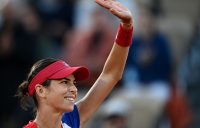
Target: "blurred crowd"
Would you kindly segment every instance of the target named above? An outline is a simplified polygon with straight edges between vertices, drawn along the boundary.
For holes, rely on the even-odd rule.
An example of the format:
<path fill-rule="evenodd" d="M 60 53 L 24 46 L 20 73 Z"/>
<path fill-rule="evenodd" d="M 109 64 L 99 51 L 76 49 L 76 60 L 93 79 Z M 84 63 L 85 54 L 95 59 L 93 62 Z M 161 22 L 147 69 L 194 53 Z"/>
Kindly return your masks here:
<path fill-rule="evenodd" d="M 200 2 L 197 0 L 188 1 L 170 0 L 118 0 L 130 9 L 134 17 L 134 31 L 133 45 L 131 46 L 126 66 L 123 77 L 114 90 L 94 116 L 89 122 L 86 127 L 91 128 L 191 128 L 200 128 L 200 17 L 199 13 Z M 116 18 L 98 6 L 92 0 L 8 0 L 4 7 L 2 2 L 0 2 L 0 76 L 2 90 L 0 94 L 3 102 L 0 107 L 0 128 L 20 128 L 35 116 L 31 111 L 25 111 L 20 108 L 19 102 L 15 95 L 18 85 L 24 80 L 27 73 L 33 63 L 40 59 L 50 57 L 64 59 L 70 66 L 83 65 L 89 68 L 91 73 L 89 79 L 78 84 L 80 97 L 88 90 L 97 78 L 110 51 L 113 43 L 119 22 Z"/>

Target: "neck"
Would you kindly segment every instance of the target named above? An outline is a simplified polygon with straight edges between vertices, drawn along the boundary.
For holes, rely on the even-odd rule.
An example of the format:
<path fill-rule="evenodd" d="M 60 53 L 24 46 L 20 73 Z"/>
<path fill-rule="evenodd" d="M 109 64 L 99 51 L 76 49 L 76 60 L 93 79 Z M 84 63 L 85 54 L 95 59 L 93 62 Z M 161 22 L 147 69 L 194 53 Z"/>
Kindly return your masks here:
<path fill-rule="evenodd" d="M 34 121 L 35 122 L 36 122 L 38 128 L 62 128 L 61 122 L 62 114 L 62 113 L 54 111 L 46 107 L 47 108 L 42 108 L 38 109 L 36 117 Z"/>

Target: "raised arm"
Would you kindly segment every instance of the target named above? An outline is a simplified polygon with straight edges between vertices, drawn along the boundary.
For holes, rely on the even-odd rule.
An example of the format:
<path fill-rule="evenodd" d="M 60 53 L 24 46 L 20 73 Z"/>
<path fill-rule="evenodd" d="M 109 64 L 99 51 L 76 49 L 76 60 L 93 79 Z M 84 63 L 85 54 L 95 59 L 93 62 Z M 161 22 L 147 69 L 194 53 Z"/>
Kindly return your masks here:
<path fill-rule="evenodd" d="M 120 19 L 121 21 L 117 36 L 116 37 L 115 44 L 114 42 L 113 47 L 106 61 L 102 72 L 97 80 L 86 95 L 86 96 L 81 99 L 77 104 L 79 110 L 81 127 L 85 124 L 85 123 L 92 115 L 98 108 L 107 96 L 108 96 L 112 89 L 116 84 L 122 77 L 123 72 L 128 53 L 128 52 L 132 37 L 132 28 L 133 30 L 132 23 L 132 16 L 130 12 L 126 7 L 122 6 L 119 2 L 111 0 L 95 0 L 95 2 L 111 12 L 114 15 Z"/>

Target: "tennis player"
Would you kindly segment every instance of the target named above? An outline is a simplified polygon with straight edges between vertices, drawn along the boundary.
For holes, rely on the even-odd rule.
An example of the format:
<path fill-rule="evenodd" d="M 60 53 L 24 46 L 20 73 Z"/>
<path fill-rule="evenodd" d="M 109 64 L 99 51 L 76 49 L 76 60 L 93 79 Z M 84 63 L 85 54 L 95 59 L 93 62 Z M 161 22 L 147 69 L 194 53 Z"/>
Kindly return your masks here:
<path fill-rule="evenodd" d="M 44 59 L 39 61 L 34 64 L 28 76 L 26 81 L 19 85 L 17 96 L 20 98 L 22 107 L 26 108 L 29 104 L 27 99 L 31 98 L 34 100 L 36 112 L 36 115 L 34 119 L 28 122 L 29 123 L 22 128 L 79 128 L 84 126 L 84 125 L 90 118 L 102 103 L 111 91 L 116 84 L 122 77 L 123 72 L 128 53 L 129 47 L 131 45 L 133 32 L 132 20 L 132 15 L 130 11 L 120 3 L 116 1 L 110 0 L 95 0 L 95 2 L 107 10 L 120 19 L 120 23 L 116 38 L 114 42 L 113 47 L 106 61 L 102 72 L 94 84 L 85 96 L 81 100 L 76 103 L 75 102 L 77 95 L 77 89 L 75 85 L 77 81 L 85 80 L 88 76 L 89 72 L 87 68 L 81 66 L 77 67 L 71 67 L 65 62 L 61 60 L 51 59 Z"/>

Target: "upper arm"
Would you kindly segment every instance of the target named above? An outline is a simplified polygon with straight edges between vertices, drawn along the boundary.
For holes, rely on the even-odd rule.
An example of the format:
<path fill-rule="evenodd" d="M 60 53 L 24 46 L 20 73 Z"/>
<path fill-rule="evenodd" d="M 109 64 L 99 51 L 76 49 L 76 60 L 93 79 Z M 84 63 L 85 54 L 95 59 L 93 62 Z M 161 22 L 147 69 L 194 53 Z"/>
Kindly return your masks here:
<path fill-rule="evenodd" d="M 117 82 L 118 80 L 112 77 L 114 76 L 111 75 L 101 74 L 100 76 L 89 91 L 81 100 L 77 102 L 77 105 L 80 117 L 80 124 L 82 125 L 86 124 L 85 123 L 93 114 L 98 108 L 112 89 Z"/>

